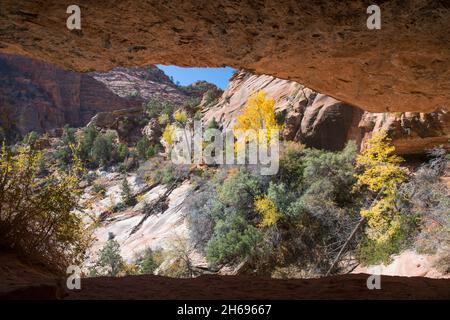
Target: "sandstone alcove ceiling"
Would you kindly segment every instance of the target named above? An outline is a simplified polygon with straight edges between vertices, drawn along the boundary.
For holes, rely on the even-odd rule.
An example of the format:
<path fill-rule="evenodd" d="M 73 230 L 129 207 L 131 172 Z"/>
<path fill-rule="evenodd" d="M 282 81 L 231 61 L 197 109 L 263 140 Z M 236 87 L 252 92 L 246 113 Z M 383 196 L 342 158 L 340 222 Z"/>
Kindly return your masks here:
<path fill-rule="evenodd" d="M 446 1 L 419 0 L 403 1 L 376 1 L 381 8 L 382 30 L 368 30 L 366 25 L 368 1 L 276 0 L 261 1 L 199 0 L 180 1 L 174 0 L 125 1 L 115 2 L 113 7 L 109 1 L 88 0 L 78 1 L 81 11 L 82 29 L 71 31 L 66 28 L 67 4 L 56 0 L 27 1 L 3 0 L 0 16 L 0 52 L 19 54 L 52 62 L 70 70 L 81 71 L 105 70 L 118 66 L 138 66 L 155 63 L 172 64 L 183 66 L 219 66 L 228 65 L 299 82 L 313 89 L 372 112 L 432 112 L 439 108 L 447 108 L 450 96 L 450 35 L 448 31 L 450 16 L 450 4 Z"/>

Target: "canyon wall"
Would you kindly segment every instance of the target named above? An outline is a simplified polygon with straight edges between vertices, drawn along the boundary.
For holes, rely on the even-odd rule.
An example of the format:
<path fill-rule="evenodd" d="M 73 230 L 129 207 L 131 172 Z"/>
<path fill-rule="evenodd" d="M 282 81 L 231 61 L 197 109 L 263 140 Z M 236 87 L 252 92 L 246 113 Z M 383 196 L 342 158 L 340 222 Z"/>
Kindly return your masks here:
<path fill-rule="evenodd" d="M 223 128 L 232 128 L 236 120 L 246 103 L 249 96 L 260 90 L 264 90 L 269 98 L 274 98 L 276 102 L 275 109 L 284 127 L 282 134 L 286 140 L 292 140 L 304 143 L 308 146 L 330 150 L 341 150 L 347 141 L 354 140 L 363 147 L 373 132 L 381 129 L 386 130 L 391 138 L 399 154 L 419 154 L 430 148 L 441 145 L 450 148 L 449 140 L 450 128 L 450 114 L 445 108 L 432 113 L 371 113 L 312 90 L 292 81 L 284 80 L 265 75 L 257 75 L 241 70 L 232 77 L 230 83 L 217 103 L 204 110 L 204 121 L 208 123 L 214 119 L 220 123 Z"/>
<path fill-rule="evenodd" d="M 115 94 L 102 83 L 87 74 L 66 71 L 51 64 L 45 62 L 12 55 L 0 55 L 0 126 L 9 134 L 22 136 L 31 131 L 43 132 L 62 127 L 67 124 L 71 126 L 85 126 L 97 112 L 140 106 L 142 102 L 137 99 L 125 99 Z"/>
<path fill-rule="evenodd" d="M 74 127 L 85 126 L 96 114 L 122 110 L 142 110 L 142 103 L 154 98 L 160 102 L 169 102 L 175 105 L 180 105 L 186 103 L 193 98 L 201 99 L 206 90 L 211 89 L 217 90 L 217 86 L 204 82 L 198 82 L 186 87 L 179 87 L 172 82 L 167 75 L 155 66 L 151 65 L 139 68 L 116 68 L 107 72 L 79 73 L 64 70 L 50 63 L 21 56 L 0 54 L 0 123 L 3 133 L 13 140 L 22 136 L 31 131 L 46 132 L 68 125 Z"/>
<path fill-rule="evenodd" d="M 67 5 L 58 0 L 32 1 L 3 0 L 0 16 L 0 52 L 20 54 L 52 62 L 70 70 L 83 71 L 107 70 L 117 66 L 139 66 L 158 63 L 186 66 L 204 66 L 217 67 L 227 65 L 302 83 L 314 90 L 372 112 L 432 112 L 449 105 L 450 95 L 450 35 L 447 28 L 450 17 L 450 3 L 444 0 L 377 1 L 381 11 L 381 30 L 369 30 L 366 24 L 369 1 L 287 0 L 257 0 L 253 1 L 211 0 L 206 1 L 152 0 L 145 1 L 124 0 L 111 5 L 108 1 L 82 0 L 77 2 L 81 9 L 81 30 L 66 29 Z"/>

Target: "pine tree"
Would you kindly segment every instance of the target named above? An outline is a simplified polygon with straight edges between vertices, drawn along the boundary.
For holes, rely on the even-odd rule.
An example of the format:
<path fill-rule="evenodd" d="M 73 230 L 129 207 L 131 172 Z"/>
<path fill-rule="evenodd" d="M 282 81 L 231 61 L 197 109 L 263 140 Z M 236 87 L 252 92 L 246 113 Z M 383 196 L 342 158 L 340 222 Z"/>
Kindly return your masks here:
<path fill-rule="evenodd" d="M 122 202 L 126 205 L 131 205 L 133 201 L 133 198 L 131 194 L 131 189 L 128 182 L 126 175 L 124 175 L 124 177 L 122 181 L 121 192 L 121 196 Z"/>
<path fill-rule="evenodd" d="M 101 249 L 100 254 L 99 260 L 97 266 L 102 268 L 106 270 L 104 274 L 110 276 L 117 276 L 124 270 L 125 264 L 120 254 L 120 246 L 118 242 L 114 239 L 115 235 L 111 232 L 109 234 L 109 238 L 105 246 Z"/>
<path fill-rule="evenodd" d="M 219 125 L 218 122 L 217 122 L 215 117 L 213 117 L 213 119 L 209 122 L 208 127 L 208 129 L 219 129 Z"/>

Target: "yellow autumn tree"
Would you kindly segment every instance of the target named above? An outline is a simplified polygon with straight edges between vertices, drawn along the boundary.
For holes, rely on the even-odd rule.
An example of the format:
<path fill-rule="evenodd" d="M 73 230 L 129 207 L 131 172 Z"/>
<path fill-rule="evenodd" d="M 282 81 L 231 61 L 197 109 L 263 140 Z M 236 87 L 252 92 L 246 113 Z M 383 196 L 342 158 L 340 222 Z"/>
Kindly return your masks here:
<path fill-rule="evenodd" d="M 175 131 L 175 126 L 171 124 L 168 124 L 165 128 L 162 137 L 164 141 L 168 146 L 172 146 L 174 142 L 173 137 L 173 135 Z"/>
<path fill-rule="evenodd" d="M 81 193 L 78 177 L 81 173 L 80 160 L 75 156 L 71 169 L 66 172 L 60 171 L 43 176 L 39 174 L 39 164 L 43 156 L 41 152 L 36 150 L 31 145 L 18 145 L 13 149 L 3 145 L 0 154 L 0 214 L 0 246 L 14 250 L 19 253 L 39 259 L 49 267 L 64 273 L 68 265 L 81 263 L 84 257 L 84 253 L 89 245 L 90 237 L 83 220 L 83 215 L 79 210 L 79 200 Z"/>
<path fill-rule="evenodd" d="M 182 110 L 177 110 L 173 115 L 175 120 L 181 124 L 185 124 L 187 121 L 188 116 L 187 115 L 186 111 Z"/>
<path fill-rule="evenodd" d="M 257 212 L 262 216 L 262 220 L 259 225 L 262 227 L 266 227 L 271 226 L 278 222 L 281 216 L 274 201 L 265 195 L 261 196 L 258 196 L 255 200 L 254 204 L 256 212 Z"/>
<path fill-rule="evenodd" d="M 254 130 L 258 136 L 254 137 L 247 137 L 248 141 L 254 139 L 258 139 L 258 143 L 264 138 L 262 129 L 267 131 L 265 133 L 267 141 L 270 141 L 274 130 L 280 130 L 281 128 L 277 122 L 275 110 L 275 100 L 272 98 L 267 98 L 267 93 L 263 91 L 259 91 L 251 96 L 250 96 L 242 112 L 238 117 L 235 125 L 233 129 L 235 131 L 240 130 L 244 131 L 249 130 Z"/>
<path fill-rule="evenodd" d="M 401 225 L 401 215 L 396 206 L 396 201 L 398 194 L 398 185 L 406 180 L 407 176 L 406 170 L 399 165 L 403 162 L 402 158 L 394 154 L 396 148 L 391 144 L 391 140 L 387 135 L 386 131 L 377 131 L 368 142 L 367 147 L 356 159 L 357 165 L 360 169 L 362 173 L 356 175 L 357 181 L 353 188 L 363 190 L 365 189 L 374 194 L 375 199 L 370 208 L 361 210 L 360 215 L 366 219 L 368 224 L 367 233 L 369 238 L 378 244 L 382 244 L 388 241 L 400 231 Z"/>

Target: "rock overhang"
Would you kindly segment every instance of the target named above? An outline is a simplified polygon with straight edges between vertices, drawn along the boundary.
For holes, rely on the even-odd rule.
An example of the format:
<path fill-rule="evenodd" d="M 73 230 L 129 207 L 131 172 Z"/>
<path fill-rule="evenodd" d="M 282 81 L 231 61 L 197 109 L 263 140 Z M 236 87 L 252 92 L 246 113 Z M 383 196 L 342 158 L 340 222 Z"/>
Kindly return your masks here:
<path fill-rule="evenodd" d="M 313 89 L 371 112 L 430 112 L 447 107 L 450 100 L 450 36 L 447 29 L 450 18 L 450 7 L 446 1 L 419 0 L 379 2 L 382 22 L 381 30 L 369 30 L 366 25 L 368 2 L 311 0 L 306 1 L 286 0 L 248 1 L 217 0 L 203 1 L 152 0 L 144 2 L 128 0 L 111 5 L 104 1 L 80 0 L 82 29 L 71 31 L 66 28 L 66 5 L 57 0 L 23 1 L 3 0 L 0 18 L 0 52 L 19 54 L 48 61 L 75 71 L 107 70 L 117 66 L 138 66 L 157 63 L 185 66 L 206 66 L 215 67 L 228 65 L 299 82 Z"/>

